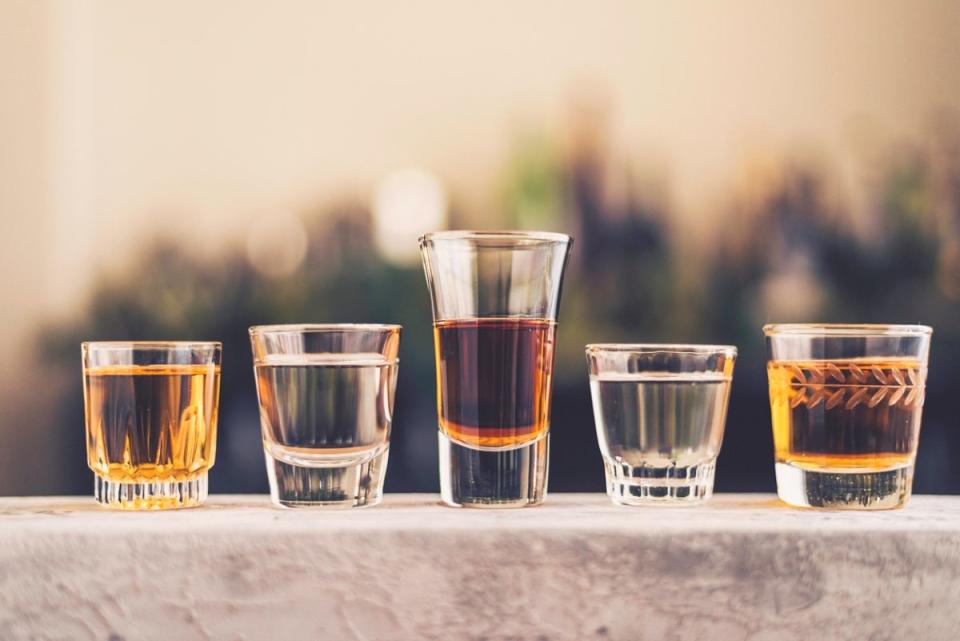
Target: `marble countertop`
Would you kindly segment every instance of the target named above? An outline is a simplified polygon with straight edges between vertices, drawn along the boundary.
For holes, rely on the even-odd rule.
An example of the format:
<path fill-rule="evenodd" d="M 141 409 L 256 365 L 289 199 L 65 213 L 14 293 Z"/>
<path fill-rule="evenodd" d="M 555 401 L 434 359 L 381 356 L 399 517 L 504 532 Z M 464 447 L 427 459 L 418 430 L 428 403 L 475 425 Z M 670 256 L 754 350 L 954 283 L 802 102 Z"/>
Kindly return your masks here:
<path fill-rule="evenodd" d="M 69 497 L 0 498 L 0 639 L 132 641 L 142 639 L 340 639 L 607 640 L 938 639 L 960 639 L 960 497 L 915 496 L 904 510 L 876 512 L 813 511 L 789 508 L 767 494 L 721 494 L 701 508 L 618 508 L 600 494 L 551 494 L 542 507 L 517 510 L 473 510 L 444 508 L 433 495 L 388 495 L 381 506 L 351 511 L 277 510 L 262 496 L 212 496 L 206 507 L 168 512 L 134 513 L 104 511 L 90 499 Z"/>

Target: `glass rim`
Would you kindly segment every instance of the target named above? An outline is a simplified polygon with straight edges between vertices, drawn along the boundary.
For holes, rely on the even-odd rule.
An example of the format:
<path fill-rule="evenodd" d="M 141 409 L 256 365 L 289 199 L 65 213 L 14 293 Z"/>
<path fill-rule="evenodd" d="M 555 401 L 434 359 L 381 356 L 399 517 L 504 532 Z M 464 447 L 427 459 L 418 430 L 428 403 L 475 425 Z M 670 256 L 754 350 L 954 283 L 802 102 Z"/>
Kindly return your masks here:
<path fill-rule="evenodd" d="M 143 349 L 182 349 L 207 348 L 222 349 L 222 342 L 218 341 L 175 341 L 153 340 L 133 340 L 131 341 L 85 341 L 80 344 L 83 349 L 94 349 L 98 348 L 111 349 L 126 349 L 130 350 Z"/>
<path fill-rule="evenodd" d="M 448 230 L 425 233 L 418 240 L 420 246 L 439 240 L 485 240 L 509 242 L 520 244 L 571 244 L 574 239 L 570 236 L 559 232 L 539 231 L 507 230 Z"/>
<path fill-rule="evenodd" d="M 593 343 L 586 345 L 586 352 L 619 352 L 654 353 L 699 354 L 706 354 L 723 353 L 733 356 L 737 356 L 737 347 L 732 345 L 696 344 L 618 343 Z"/>
<path fill-rule="evenodd" d="M 861 324 L 829 323 L 775 323 L 764 325 L 762 329 L 765 336 L 787 335 L 808 336 L 866 337 L 875 336 L 905 337 L 916 336 L 930 336 L 934 330 L 931 326 L 916 324 Z"/>
<path fill-rule="evenodd" d="M 308 333 L 312 332 L 321 333 L 350 332 L 398 332 L 402 330 L 402 325 L 396 324 L 352 323 L 304 323 L 300 324 L 287 324 L 255 325 L 248 328 L 249 335 L 277 334 L 282 333 Z"/>

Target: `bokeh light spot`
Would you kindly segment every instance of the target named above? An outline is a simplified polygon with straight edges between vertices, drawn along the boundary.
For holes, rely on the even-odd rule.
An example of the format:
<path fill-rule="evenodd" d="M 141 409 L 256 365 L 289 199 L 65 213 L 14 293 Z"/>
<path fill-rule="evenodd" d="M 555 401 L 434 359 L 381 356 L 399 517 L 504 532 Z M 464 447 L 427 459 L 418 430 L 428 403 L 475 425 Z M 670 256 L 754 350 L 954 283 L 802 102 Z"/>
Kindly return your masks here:
<path fill-rule="evenodd" d="M 251 265 L 260 273 L 270 278 L 281 278 L 293 274 L 301 265 L 305 259 L 308 242 L 306 230 L 301 220 L 293 214 L 282 213 L 262 216 L 253 223 L 248 230 L 246 242 L 247 258 Z"/>
<path fill-rule="evenodd" d="M 433 174 L 422 169 L 408 168 L 387 173 L 376 185 L 373 196 L 372 207 L 374 226 L 374 239 L 378 250 L 387 261 L 397 264 L 408 264 L 416 262 L 419 258 L 417 240 L 421 234 L 446 227 L 448 204 L 446 191 L 440 180 Z"/>

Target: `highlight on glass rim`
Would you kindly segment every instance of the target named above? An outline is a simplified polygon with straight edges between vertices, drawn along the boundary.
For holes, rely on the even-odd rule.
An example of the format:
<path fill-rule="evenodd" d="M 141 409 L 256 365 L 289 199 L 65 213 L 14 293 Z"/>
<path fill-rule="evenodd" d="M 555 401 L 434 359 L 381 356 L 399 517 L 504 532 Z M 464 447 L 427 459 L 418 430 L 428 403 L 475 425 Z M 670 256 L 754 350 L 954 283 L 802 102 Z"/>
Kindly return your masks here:
<path fill-rule="evenodd" d="M 495 2 L 315 3 L 0 0 L 0 222 L 2 229 L 0 424 L 0 641 L 309 638 L 581 641 L 592 639 L 956 639 L 960 583 L 960 440 L 955 399 L 960 365 L 960 2 L 806 3 Z"/>

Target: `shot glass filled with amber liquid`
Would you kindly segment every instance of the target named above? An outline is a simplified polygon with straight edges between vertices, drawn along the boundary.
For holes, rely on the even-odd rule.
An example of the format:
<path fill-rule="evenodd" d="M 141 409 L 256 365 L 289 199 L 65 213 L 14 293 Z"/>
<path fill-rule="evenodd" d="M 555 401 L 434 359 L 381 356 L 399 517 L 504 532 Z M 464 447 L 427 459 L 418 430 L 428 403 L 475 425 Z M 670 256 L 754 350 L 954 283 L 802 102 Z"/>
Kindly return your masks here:
<path fill-rule="evenodd" d="M 764 326 L 768 359 L 768 372 L 778 494 L 788 504 L 807 507 L 861 509 L 883 509 L 903 507 L 910 496 L 921 421 L 931 329 L 925 326 L 895 325 L 831 325 L 797 324 Z"/>
<path fill-rule="evenodd" d="M 551 397 L 557 315 L 562 277 L 571 241 L 567 235 L 541 232 L 448 232 L 426 234 L 419 242 L 433 307 L 439 431 L 441 497 L 448 505 L 470 507 L 520 507 L 541 504 L 546 492 Z"/>
<path fill-rule="evenodd" d="M 207 475 L 214 462 L 220 379 L 221 344 L 212 342 L 90 342 L 82 344 L 84 392 L 88 465 L 95 474 L 94 494 L 97 502 L 108 508 L 134 510 L 154 510 L 198 506 L 206 499 L 208 490 Z"/>

